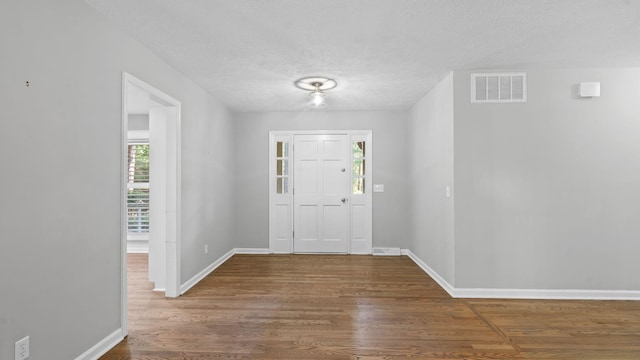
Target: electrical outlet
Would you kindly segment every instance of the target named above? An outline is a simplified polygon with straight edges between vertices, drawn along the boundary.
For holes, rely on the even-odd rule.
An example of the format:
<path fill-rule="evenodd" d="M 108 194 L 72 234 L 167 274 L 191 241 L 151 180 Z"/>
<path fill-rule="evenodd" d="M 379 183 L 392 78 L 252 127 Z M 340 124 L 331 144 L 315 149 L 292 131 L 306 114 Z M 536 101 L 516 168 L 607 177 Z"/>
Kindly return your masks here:
<path fill-rule="evenodd" d="M 24 360 L 28 358 L 29 356 L 29 338 L 28 336 L 20 340 L 15 343 L 15 360 Z"/>
<path fill-rule="evenodd" d="M 207 254 L 208 254 L 208 246 L 206 243 L 204 246 L 204 253 Z"/>

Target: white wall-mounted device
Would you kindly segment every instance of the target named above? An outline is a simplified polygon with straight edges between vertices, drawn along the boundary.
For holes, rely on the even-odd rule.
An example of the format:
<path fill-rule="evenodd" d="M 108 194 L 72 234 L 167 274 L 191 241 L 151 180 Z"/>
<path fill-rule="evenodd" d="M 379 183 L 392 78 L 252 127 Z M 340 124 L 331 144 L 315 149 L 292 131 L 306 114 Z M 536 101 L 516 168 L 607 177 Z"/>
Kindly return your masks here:
<path fill-rule="evenodd" d="M 579 86 L 579 95 L 584 98 L 587 97 L 599 97 L 600 95 L 600 82 L 582 82 Z"/>

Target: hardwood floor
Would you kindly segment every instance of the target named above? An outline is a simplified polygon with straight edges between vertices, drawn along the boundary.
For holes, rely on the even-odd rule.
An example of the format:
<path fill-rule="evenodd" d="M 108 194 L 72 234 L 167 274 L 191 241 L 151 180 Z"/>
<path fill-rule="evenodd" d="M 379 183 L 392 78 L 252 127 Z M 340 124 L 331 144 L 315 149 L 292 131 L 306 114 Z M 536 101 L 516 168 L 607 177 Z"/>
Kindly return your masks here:
<path fill-rule="evenodd" d="M 640 302 L 628 301 L 469 300 L 453 299 L 407 257 L 338 256 L 320 255 L 235 255 L 182 297 L 166 300 L 161 293 L 153 293 L 147 280 L 146 255 L 129 254 L 129 337 L 100 359 L 104 360 L 123 359 L 189 359 L 471 359 L 640 359 Z"/>

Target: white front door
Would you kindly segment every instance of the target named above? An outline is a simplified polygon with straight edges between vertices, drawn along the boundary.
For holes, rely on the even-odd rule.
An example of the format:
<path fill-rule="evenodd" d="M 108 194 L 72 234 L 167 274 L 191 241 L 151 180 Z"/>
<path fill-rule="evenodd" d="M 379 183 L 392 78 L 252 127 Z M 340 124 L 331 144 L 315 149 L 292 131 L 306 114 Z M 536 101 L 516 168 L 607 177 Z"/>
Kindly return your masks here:
<path fill-rule="evenodd" d="M 347 135 L 294 135 L 294 252 L 303 253 L 349 253 L 349 208 L 348 204 L 350 191 L 349 155 L 349 144 Z"/>

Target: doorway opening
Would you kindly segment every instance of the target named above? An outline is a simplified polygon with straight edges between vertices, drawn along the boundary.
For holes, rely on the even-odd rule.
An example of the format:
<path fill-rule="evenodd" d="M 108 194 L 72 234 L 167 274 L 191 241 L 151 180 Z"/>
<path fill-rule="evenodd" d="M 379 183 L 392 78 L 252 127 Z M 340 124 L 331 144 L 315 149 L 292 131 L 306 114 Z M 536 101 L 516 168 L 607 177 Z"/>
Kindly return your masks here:
<path fill-rule="evenodd" d="M 372 254 L 372 189 L 373 151 L 371 131 L 352 131 L 274 131 L 270 133 L 269 180 L 269 247 L 271 253 L 317 253 Z"/>
<path fill-rule="evenodd" d="M 123 154 L 121 203 L 122 215 L 121 237 L 122 249 L 121 287 L 122 291 L 122 324 L 125 336 L 127 332 L 127 252 L 148 252 L 149 281 L 154 282 L 154 291 L 164 291 L 166 297 L 176 297 L 180 295 L 179 273 L 180 267 L 179 238 L 180 230 L 180 123 L 181 103 L 172 97 L 143 81 L 125 72 L 122 76 L 122 150 Z"/>

